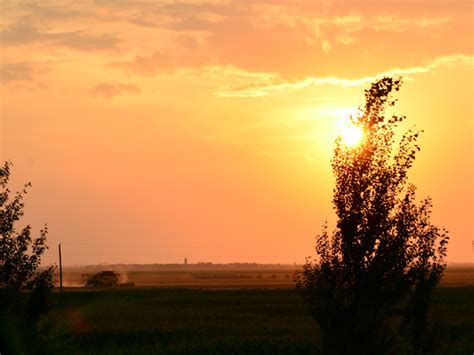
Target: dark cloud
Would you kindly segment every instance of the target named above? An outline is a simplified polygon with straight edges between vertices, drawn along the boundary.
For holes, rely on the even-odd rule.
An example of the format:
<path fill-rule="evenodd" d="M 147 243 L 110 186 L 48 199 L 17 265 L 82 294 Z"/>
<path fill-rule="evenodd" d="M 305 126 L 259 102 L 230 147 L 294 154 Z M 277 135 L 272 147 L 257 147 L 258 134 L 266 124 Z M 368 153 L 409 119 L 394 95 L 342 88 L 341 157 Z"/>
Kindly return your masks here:
<path fill-rule="evenodd" d="M 111 98 L 115 96 L 124 95 L 135 95 L 141 92 L 140 88 L 133 84 L 129 83 L 100 83 L 93 87 L 90 91 L 91 95 L 106 98 Z"/>
<path fill-rule="evenodd" d="M 5 64 L 0 66 L 0 82 L 7 83 L 17 81 L 32 81 L 34 74 L 34 68 L 32 64 L 27 62 L 20 62 L 16 63 L 11 63 Z"/>
<path fill-rule="evenodd" d="M 134 73 L 139 75 L 148 76 L 166 72 L 171 72 L 180 68 L 188 68 L 199 67 L 204 65 L 210 63 L 210 59 L 208 55 L 199 50 L 195 50 L 194 53 L 172 53 L 168 51 L 158 51 L 149 56 L 136 55 L 132 60 L 124 62 L 113 63 L 109 66 L 123 68 L 125 71 Z"/>
<path fill-rule="evenodd" d="M 50 3 L 45 2 L 40 5 L 36 3 L 32 3 L 27 5 L 26 7 L 35 18 L 40 18 L 46 20 L 67 19 L 89 15 L 84 11 L 73 9 L 71 5 L 61 7 L 60 4 L 55 4 L 54 6 Z"/>
<path fill-rule="evenodd" d="M 40 32 L 33 24 L 26 21 L 21 21 L 11 25 L 6 29 L 0 33 L 0 37 L 3 45 L 20 45 L 30 43 L 47 39 L 48 34 Z"/>
<path fill-rule="evenodd" d="M 91 35 L 81 32 L 76 32 L 72 33 L 64 34 L 61 39 L 55 42 L 55 44 L 61 46 L 70 48 L 78 50 L 93 50 L 112 49 L 117 48 L 119 41 L 117 37 L 113 35 L 108 34 L 98 35 Z"/>
<path fill-rule="evenodd" d="M 117 47 L 119 41 L 116 36 L 109 34 L 95 35 L 87 33 L 83 31 L 61 32 L 51 32 L 43 31 L 32 23 L 25 20 L 23 20 L 13 24 L 0 33 L 0 37 L 2 40 L 2 44 L 7 46 L 22 45 L 37 43 L 44 43 L 79 50 L 96 50 L 113 49 Z"/>

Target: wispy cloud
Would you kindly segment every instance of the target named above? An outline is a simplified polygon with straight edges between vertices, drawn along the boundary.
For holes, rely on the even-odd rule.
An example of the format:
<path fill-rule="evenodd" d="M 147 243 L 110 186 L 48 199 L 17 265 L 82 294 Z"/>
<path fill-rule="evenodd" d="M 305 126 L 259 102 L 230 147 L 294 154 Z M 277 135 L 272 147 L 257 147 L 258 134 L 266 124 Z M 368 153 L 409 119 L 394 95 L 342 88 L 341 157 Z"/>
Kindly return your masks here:
<path fill-rule="evenodd" d="M 38 61 L 43 59 L 46 47 L 56 57 L 72 62 L 81 61 L 95 73 L 104 66 L 126 72 L 126 77 L 167 75 L 185 71 L 201 71 L 211 67 L 234 67 L 267 77 L 224 82 L 215 95 L 223 96 L 260 97 L 273 92 L 315 85 L 354 86 L 365 82 L 373 72 L 382 73 L 396 67 L 413 68 L 425 59 L 453 53 L 471 53 L 471 47 L 465 5 L 457 3 L 452 6 L 440 3 L 428 9 L 400 4 L 386 3 L 383 8 L 364 2 L 316 1 L 306 0 L 295 2 L 262 0 L 250 1 L 167 1 L 98 0 L 75 2 L 46 2 L 38 4 L 9 2 L 5 5 L 8 13 L 0 27 L 1 44 L 11 60 L 19 53 L 25 50 Z M 64 48 L 83 52 L 74 58 Z"/>
<path fill-rule="evenodd" d="M 34 89 L 42 89 L 46 88 L 44 81 L 45 74 L 47 74 L 56 61 L 48 60 L 35 61 L 31 60 L 23 60 L 21 61 L 4 63 L 0 65 L 0 84 L 4 85 L 15 86 L 15 93 L 21 88 L 29 90 Z M 13 91 L 9 91 L 11 94 Z"/>
<path fill-rule="evenodd" d="M 292 82 L 281 80 L 278 74 L 270 74 L 262 73 L 261 76 L 264 80 L 238 86 L 224 87 L 215 91 L 214 94 L 219 97 L 258 97 L 267 95 L 278 92 L 301 89 L 310 87 L 327 85 L 331 86 L 350 87 L 360 86 L 372 82 L 377 78 L 385 76 L 400 76 L 427 73 L 441 67 L 450 67 L 460 65 L 464 65 L 473 66 L 473 56 L 465 55 L 459 55 L 445 56 L 437 58 L 428 62 L 423 66 L 419 66 L 404 68 L 396 68 L 371 76 L 366 76 L 354 79 L 341 78 L 336 76 L 320 77 L 308 77 L 302 80 Z"/>
<path fill-rule="evenodd" d="M 18 62 L 16 63 L 11 63 L 5 64 L 0 66 L 0 82 L 7 83 L 17 81 L 33 81 L 34 71 L 35 71 L 32 64 L 28 62 Z"/>
<path fill-rule="evenodd" d="M 83 17 L 88 16 L 88 12 L 79 10 L 74 8 L 79 4 L 63 4 L 63 6 L 58 2 L 45 2 L 40 3 L 31 3 L 25 4 L 25 10 L 32 16 L 36 18 L 40 18 L 44 20 L 56 20 L 69 19 L 77 17 Z"/>
<path fill-rule="evenodd" d="M 89 92 L 94 96 L 105 98 L 110 98 L 121 95 L 135 95 L 141 92 L 140 88 L 134 84 L 128 83 L 101 83 L 94 86 Z"/>
<path fill-rule="evenodd" d="M 427 55 L 434 56 L 452 52 L 464 52 L 462 41 L 445 41 L 442 51 L 432 41 L 434 36 L 441 38 L 450 37 L 456 13 L 435 11 L 421 15 L 403 6 L 401 10 L 392 12 L 361 3 L 341 4 L 337 1 L 323 5 L 319 2 L 303 1 L 299 3 L 258 0 L 250 2 L 231 1 L 215 2 L 190 1 L 160 2 L 140 4 L 127 12 L 126 7 L 107 2 L 98 4 L 109 11 L 102 11 L 109 14 L 120 8 L 120 21 L 137 26 L 153 29 L 173 38 L 179 35 L 190 39 L 190 46 L 182 46 L 176 41 L 159 41 L 152 51 L 138 51 L 128 60 L 117 60 L 118 66 L 133 74 L 150 76 L 186 68 L 195 68 L 207 65 L 231 65 L 251 71 L 265 71 L 277 73 L 286 79 L 300 79 L 309 75 L 327 75 L 334 72 L 334 68 L 341 68 L 349 56 L 352 62 L 367 62 L 367 58 L 387 57 L 385 63 L 375 60 L 347 71 L 359 71 L 357 75 L 368 74 L 363 68 L 375 65 L 379 71 L 398 64 L 411 64 L 408 58 L 400 58 L 399 53 L 406 51 L 409 45 L 413 58 L 421 59 Z M 407 44 L 405 36 L 408 32 L 419 45 L 415 47 Z"/>
<path fill-rule="evenodd" d="M 384 16 L 378 16 L 371 21 L 373 22 L 369 25 L 377 30 L 391 31 L 398 32 L 404 32 L 415 29 L 427 29 L 431 30 L 434 28 L 439 28 L 448 24 L 453 20 L 449 17 L 445 16 L 437 17 L 428 17 L 424 16 L 420 17 L 404 18 L 406 17 Z"/>
<path fill-rule="evenodd" d="M 191 67 L 189 68 L 198 67 L 204 64 L 206 59 L 196 54 L 194 56 L 180 52 L 162 51 L 158 51 L 149 56 L 136 55 L 134 59 L 128 61 L 111 63 L 110 66 L 124 69 L 126 72 L 130 72 L 138 75 L 151 76 L 160 73 L 172 71 L 182 68 Z"/>
<path fill-rule="evenodd" d="M 119 40 L 115 35 L 109 34 L 104 34 L 98 35 L 94 34 L 90 34 L 84 31 L 54 32 L 41 30 L 41 28 L 25 20 L 22 20 L 11 25 L 4 30 L 0 34 L 2 41 L 2 45 L 8 46 L 27 45 L 38 43 L 45 43 L 61 47 L 65 47 L 78 50 L 90 50 L 113 49 L 117 47 Z"/>

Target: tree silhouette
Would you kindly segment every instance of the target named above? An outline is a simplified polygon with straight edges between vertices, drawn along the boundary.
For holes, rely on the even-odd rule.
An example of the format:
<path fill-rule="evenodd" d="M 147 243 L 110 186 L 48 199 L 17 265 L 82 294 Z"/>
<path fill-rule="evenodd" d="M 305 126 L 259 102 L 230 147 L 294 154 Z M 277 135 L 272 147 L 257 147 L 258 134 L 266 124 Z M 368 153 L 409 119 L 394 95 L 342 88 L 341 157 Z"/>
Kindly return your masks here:
<path fill-rule="evenodd" d="M 391 94 L 400 88 L 401 78 L 396 79 L 385 77 L 372 84 L 370 89 L 365 91 L 365 104 L 351 120 L 352 124 L 359 126 L 364 131 L 364 139 L 360 144 L 352 147 L 344 144 L 342 138 L 337 138 L 332 164 L 336 180 L 333 198 L 333 203 L 338 219 L 336 229 L 329 235 L 326 224 L 321 234 L 316 237 L 317 260 L 308 259 L 305 265 L 297 286 L 310 305 L 313 316 L 320 325 L 323 348 L 329 354 L 376 354 L 393 352 L 396 347 L 404 347 L 402 353 L 420 352 L 427 323 L 429 299 L 445 268 L 446 246 L 449 238 L 446 230 L 434 226 L 430 221 L 432 204 L 429 197 L 417 204 L 415 200 L 415 187 L 407 181 L 407 172 L 414 162 L 416 153 L 420 149 L 417 143 L 418 131 L 409 130 L 396 145 L 394 134 L 398 124 L 407 117 L 403 116 L 385 117 L 385 109 L 396 104 Z M 402 335 L 411 338 L 411 342 L 404 341 L 400 344 Z"/>
<path fill-rule="evenodd" d="M 30 183 L 26 184 L 23 189 L 12 197 L 8 185 L 10 174 L 11 163 L 7 162 L 0 169 L 0 282 L 0 293 L 2 296 L 11 295 L 23 290 L 32 290 L 35 286 L 35 281 L 40 280 L 44 283 L 45 274 L 51 274 L 52 267 L 46 269 L 41 272 L 38 271 L 42 255 L 47 248 L 46 241 L 47 227 L 41 230 L 39 237 L 33 238 L 31 234 L 31 226 L 27 225 L 19 231 L 16 230 L 15 225 L 23 215 L 23 210 L 24 206 L 23 197 L 27 192 L 27 188 L 32 185 Z"/>
<path fill-rule="evenodd" d="M 15 229 L 15 225 L 23 215 L 24 204 L 23 197 L 30 185 L 26 184 L 23 189 L 12 196 L 8 186 L 10 175 L 11 163 L 7 162 L 0 168 L 0 325 L 0 353 L 29 353 L 33 349 L 28 349 L 26 345 L 28 339 L 32 337 L 32 328 L 40 315 L 48 310 L 51 290 L 53 286 L 53 267 L 39 270 L 42 255 L 46 249 L 46 240 L 47 228 L 42 229 L 37 238 L 32 237 L 31 228 L 28 224 L 20 230 Z M 28 295 L 28 301 L 26 305 L 20 291 L 31 291 Z"/>

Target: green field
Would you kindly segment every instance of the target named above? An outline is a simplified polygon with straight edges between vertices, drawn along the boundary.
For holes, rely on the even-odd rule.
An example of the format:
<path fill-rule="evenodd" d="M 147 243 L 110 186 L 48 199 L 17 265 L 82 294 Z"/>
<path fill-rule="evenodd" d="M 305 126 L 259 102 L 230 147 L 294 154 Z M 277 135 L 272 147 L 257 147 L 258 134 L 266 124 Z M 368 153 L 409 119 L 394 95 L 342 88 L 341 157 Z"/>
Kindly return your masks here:
<path fill-rule="evenodd" d="M 38 322 L 36 339 L 29 339 L 35 352 L 48 354 L 318 354 L 318 326 L 308 314 L 304 304 L 296 292 L 290 289 L 220 289 L 136 289 L 99 290 L 71 290 L 54 294 L 54 309 Z M 435 326 L 436 354 L 472 354 L 474 350 L 474 287 L 455 288 L 441 288 L 436 291 L 433 301 L 433 322 Z"/>

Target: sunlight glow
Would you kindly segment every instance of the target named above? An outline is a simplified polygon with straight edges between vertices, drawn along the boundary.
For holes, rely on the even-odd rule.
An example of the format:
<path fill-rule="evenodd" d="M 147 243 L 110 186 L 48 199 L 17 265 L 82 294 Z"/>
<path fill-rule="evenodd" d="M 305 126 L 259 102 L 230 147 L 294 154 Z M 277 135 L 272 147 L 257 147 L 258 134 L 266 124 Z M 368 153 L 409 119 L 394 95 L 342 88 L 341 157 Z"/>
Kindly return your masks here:
<path fill-rule="evenodd" d="M 350 117 L 347 116 L 337 121 L 338 128 L 339 134 L 344 144 L 350 147 L 353 147 L 359 144 L 362 140 L 364 136 L 364 133 L 361 127 L 358 126 L 351 122 Z"/>

